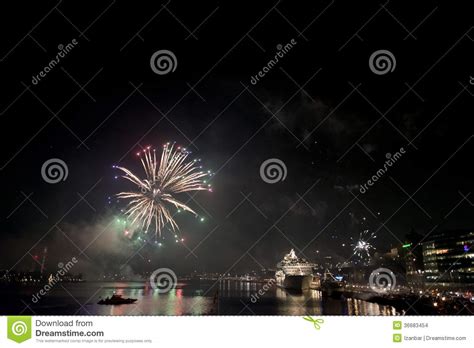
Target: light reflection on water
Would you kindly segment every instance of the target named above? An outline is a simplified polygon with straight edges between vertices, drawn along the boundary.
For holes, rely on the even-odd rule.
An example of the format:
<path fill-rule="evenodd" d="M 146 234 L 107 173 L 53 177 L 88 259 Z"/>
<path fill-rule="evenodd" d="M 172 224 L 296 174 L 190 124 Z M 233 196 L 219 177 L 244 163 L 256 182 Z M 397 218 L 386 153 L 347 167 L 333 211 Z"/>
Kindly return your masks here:
<path fill-rule="evenodd" d="M 22 302 L 29 304 L 33 311 L 37 314 L 56 314 L 69 315 L 73 314 L 90 315 L 203 315 L 213 315 L 217 314 L 228 315 L 324 315 L 396 315 L 395 309 L 389 306 L 385 306 L 356 299 L 334 298 L 324 296 L 317 290 L 307 290 L 300 292 L 289 292 L 273 286 L 266 291 L 262 291 L 265 284 L 258 283 L 231 281 L 220 281 L 222 282 L 206 281 L 179 282 L 176 288 L 165 294 L 160 293 L 152 288 L 146 282 L 90 282 L 63 284 L 64 288 L 56 287 L 36 304 L 31 303 L 31 296 L 38 289 L 24 288 L 11 294 L 3 294 L 2 298 L 15 297 L 16 302 L 0 303 L 0 307 L 6 307 L 7 314 L 17 314 L 26 307 Z M 112 295 L 114 291 L 122 296 L 139 299 L 133 304 L 109 306 L 97 304 L 98 300 Z"/>

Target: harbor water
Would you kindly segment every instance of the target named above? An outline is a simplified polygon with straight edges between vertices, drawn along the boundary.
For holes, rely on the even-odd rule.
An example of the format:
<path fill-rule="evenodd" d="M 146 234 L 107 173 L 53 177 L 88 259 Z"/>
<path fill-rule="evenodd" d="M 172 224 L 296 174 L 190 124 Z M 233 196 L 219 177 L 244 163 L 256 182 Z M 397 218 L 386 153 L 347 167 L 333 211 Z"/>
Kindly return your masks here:
<path fill-rule="evenodd" d="M 352 298 L 322 296 L 322 292 L 315 290 L 306 290 L 298 292 L 290 292 L 279 288 L 274 285 L 267 286 L 263 283 L 222 280 L 224 281 L 181 281 L 167 293 L 161 293 L 153 288 L 146 282 L 97 282 L 59 283 L 43 296 L 36 296 L 41 287 L 23 286 L 0 288 L 0 311 L 5 314 L 64 315 L 211 315 L 377 315 L 397 315 L 395 308 Z M 115 305 L 97 305 L 98 300 L 111 296 L 114 292 L 127 298 L 137 298 L 134 304 Z"/>

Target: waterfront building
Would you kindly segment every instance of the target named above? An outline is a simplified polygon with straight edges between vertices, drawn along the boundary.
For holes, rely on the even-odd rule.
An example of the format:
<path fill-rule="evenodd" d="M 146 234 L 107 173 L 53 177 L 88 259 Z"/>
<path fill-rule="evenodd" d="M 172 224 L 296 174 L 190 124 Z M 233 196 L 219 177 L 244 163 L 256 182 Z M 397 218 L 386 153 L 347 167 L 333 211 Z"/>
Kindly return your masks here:
<path fill-rule="evenodd" d="M 474 229 L 472 230 L 458 230 L 441 232 L 429 237 L 429 240 L 423 243 L 423 257 L 425 280 L 428 283 L 436 283 L 441 286 L 461 286 L 474 283 Z"/>

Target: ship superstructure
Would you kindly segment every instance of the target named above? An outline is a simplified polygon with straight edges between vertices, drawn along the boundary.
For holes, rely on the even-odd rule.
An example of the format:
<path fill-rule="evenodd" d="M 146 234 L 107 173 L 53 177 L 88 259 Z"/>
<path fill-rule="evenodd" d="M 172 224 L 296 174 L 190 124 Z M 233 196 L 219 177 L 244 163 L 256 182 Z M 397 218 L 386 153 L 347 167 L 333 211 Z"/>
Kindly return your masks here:
<path fill-rule="evenodd" d="M 300 290 L 309 288 L 312 280 L 314 264 L 313 264 L 302 258 L 297 257 L 294 249 L 291 249 L 290 253 L 285 256 L 282 261 L 277 264 L 277 270 L 275 275 L 277 286 L 287 289 Z"/>

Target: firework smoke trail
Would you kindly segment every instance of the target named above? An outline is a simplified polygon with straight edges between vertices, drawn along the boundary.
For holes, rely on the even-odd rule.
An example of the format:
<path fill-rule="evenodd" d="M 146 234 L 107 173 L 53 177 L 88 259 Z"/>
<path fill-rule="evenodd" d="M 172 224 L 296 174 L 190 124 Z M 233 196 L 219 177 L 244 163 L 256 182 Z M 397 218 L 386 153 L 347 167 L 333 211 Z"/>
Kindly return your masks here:
<path fill-rule="evenodd" d="M 371 243 L 370 242 L 371 239 L 375 239 L 377 237 L 376 236 L 375 232 L 369 232 L 369 230 L 363 230 L 359 235 L 359 239 L 350 245 L 353 247 L 353 256 L 356 255 L 361 259 L 365 258 L 366 257 L 370 259 L 370 251 L 375 249 Z"/>
<path fill-rule="evenodd" d="M 175 196 L 180 193 L 205 190 L 212 192 L 211 185 L 204 179 L 212 175 L 209 171 L 202 171 L 198 160 L 186 161 L 190 152 L 180 147 L 175 148 L 175 144 L 168 143 L 163 146 L 163 150 L 159 162 L 155 150 L 149 147 L 137 154 L 140 158 L 146 177 L 142 179 L 125 167 L 113 166 L 124 173 L 123 177 L 137 186 L 137 190 L 117 193 L 117 198 L 129 200 L 128 204 L 124 213 L 131 221 L 132 225 L 136 223 L 146 231 L 154 224 L 155 234 L 161 235 L 162 228 L 167 224 L 175 231 L 180 230 L 169 209 L 170 205 L 180 210 L 187 211 L 197 216 L 195 212 L 187 205 L 178 200 Z"/>

